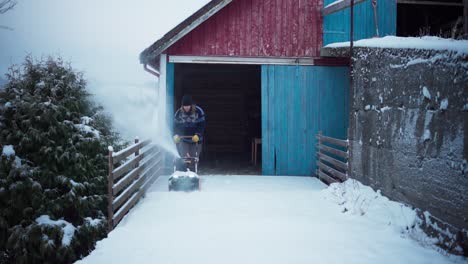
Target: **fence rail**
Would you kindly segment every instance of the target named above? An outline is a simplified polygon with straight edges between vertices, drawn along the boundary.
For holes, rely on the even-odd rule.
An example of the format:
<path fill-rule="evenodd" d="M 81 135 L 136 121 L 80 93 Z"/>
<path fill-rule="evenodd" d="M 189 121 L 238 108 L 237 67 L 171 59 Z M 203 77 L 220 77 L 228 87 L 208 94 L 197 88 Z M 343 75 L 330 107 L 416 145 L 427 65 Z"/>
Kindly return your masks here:
<path fill-rule="evenodd" d="M 349 141 L 347 140 L 338 139 L 322 135 L 320 131 L 316 136 L 317 140 L 317 170 L 316 174 L 318 178 L 324 181 L 329 184 L 336 182 L 343 182 L 349 178 Z"/>
<path fill-rule="evenodd" d="M 109 147 L 109 163 L 108 186 L 108 231 L 113 230 L 116 226 L 128 212 L 138 201 L 155 180 L 162 172 L 163 162 L 162 152 L 156 145 L 152 145 L 151 140 L 147 140 L 140 142 L 135 138 L 135 143 L 128 147 L 118 152 L 114 153 L 112 147 Z M 124 162 L 116 167 L 113 167 L 120 162 Z"/>

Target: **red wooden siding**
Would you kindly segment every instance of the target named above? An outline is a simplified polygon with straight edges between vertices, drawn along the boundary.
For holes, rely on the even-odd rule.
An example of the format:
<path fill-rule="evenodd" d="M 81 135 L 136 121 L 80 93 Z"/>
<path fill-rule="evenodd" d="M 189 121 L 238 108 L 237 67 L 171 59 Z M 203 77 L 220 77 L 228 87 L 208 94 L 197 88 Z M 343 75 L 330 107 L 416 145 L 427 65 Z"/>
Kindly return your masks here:
<path fill-rule="evenodd" d="M 227 56 L 306 57 L 318 57 L 322 41 L 322 18 L 321 14 L 322 0 L 235 0 L 167 49 L 167 54 L 172 55 L 194 55 L 201 56 L 206 55 Z"/>

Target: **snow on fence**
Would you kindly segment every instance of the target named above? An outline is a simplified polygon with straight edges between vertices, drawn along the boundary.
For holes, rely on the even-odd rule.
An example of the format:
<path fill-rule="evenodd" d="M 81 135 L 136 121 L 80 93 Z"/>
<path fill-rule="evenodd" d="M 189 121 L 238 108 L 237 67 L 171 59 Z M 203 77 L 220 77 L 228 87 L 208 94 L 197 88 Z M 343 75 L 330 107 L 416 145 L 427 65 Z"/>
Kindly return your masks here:
<path fill-rule="evenodd" d="M 318 142 L 317 147 L 317 172 L 316 174 L 319 179 L 323 180 L 329 184 L 336 182 L 343 182 L 349 178 L 349 150 L 349 141 L 328 137 L 322 135 L 320 130 L 316 137 Z"/>
<path fill-rule="evenodd" d="M 147 140 L 140 142 L 137 137 L 134 144 L 118 152 L 113 153 L 113 148 L 109 146 L 109 163 L 108 186 L 108 225 L 109 233 L 118 224 L 130 209 L 134 206 L 157 177 L 162 171 L 162 151 L 155 145 L 150 144 L 152 140 Z M 125 162 L 114 168 L 115 165 L 123 161 Z M 134 157 L 129 157 L 134 154 Z"/>

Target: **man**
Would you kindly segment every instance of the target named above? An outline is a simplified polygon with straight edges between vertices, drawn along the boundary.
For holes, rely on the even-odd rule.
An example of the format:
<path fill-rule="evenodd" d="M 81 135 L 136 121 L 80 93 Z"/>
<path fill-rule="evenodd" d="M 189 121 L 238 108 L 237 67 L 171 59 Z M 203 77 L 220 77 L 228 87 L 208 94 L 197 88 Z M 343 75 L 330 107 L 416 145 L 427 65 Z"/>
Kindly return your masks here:
<path fill-rule="evenodd" d="M 199 157 L 202 150 L 201 144 L 205 127 L 205 115 L 202 109 L 194 104 L 190 95 L 184 95 L 182 99 L 181 106 L 176 112 L 174 116 L 174 140 L 177 145 L 177 148 L 181 157 Z"/>

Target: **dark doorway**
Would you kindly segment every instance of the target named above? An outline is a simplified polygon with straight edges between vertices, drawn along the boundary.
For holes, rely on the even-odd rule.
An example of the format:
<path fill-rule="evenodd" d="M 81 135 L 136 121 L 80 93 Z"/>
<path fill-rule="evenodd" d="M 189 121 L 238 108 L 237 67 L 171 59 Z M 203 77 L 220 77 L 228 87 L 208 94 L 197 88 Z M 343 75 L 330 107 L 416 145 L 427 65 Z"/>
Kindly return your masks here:
<path fill-rule="evenodd" d="M 463 0 L 426 0 L 422 1 L 418 0 L 399 0 L 397 7 L 397 36 L 422 36 L 426 35 L 437 36 L 448 38 L 462 38 L 464 33 L 463 28 L 464 19 L 463 18 Z"/>
<path fill-rule="evenodd" d="M 203 143 L 203 150 L 200 161 L 199 174 L 203 175 L 212 174 L 261 174 L 261 145 L 259 148 L 256 167 L 251 163 L 251 143 L 253 138 L 261 138 L 261 66 L 257 65 L 195 64 L 175 64 L 174 97 L 174 104 L 176 108 L 180 106 L 180 100 L 184 94 L 191 94 L 196 104 L 200 106 L 205 112 L 206 118 L 206 124 L 205 139 Z"/>

